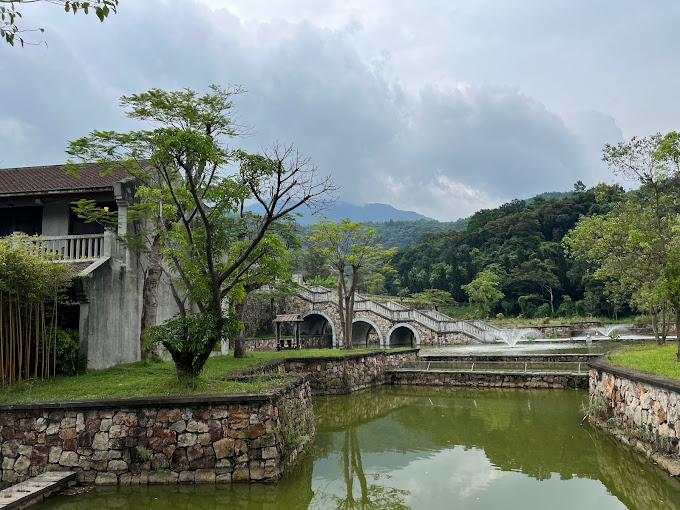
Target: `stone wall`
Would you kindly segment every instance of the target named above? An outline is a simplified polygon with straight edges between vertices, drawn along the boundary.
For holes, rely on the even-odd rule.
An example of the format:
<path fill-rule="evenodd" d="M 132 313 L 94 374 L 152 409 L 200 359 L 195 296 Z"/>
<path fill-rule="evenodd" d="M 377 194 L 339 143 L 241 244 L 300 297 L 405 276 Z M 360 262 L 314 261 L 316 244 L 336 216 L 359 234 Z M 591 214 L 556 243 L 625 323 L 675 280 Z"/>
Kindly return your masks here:
<path fill-rule="evenodd" d="M 642 453 L 676 476 L 680 475 L 680 381 L 609 364 L 604 357 L 591 363 L 589 378 L 590 406 L 590 416 L 591 422 L 607 430 L 619 439 Z"/>
<path fill-rule="evenodd" d="M 505 373 L 501 374 L 495 372 L 458 372 L 429 370 L 431 371 L 397 370 L 392 370 L 387 373 L 390 384 L 396 385 L 451 386 L 521 388 L 561 388 L 586 389 L 588 385 L 588 380 L 585 374 L 581 376 L 572 374 L 558 374 Z"/>
<path fill-rule="evenodd" d="M 306 377 L 294 377 L 287 382 L 263 394 L 203 395 L 94 400 L 90 401 L 7 404 L 0 405 L 0 459 L 3 481 L 11 483 L 51 470 L 75 470 L 81 482 L 102 484 L 202 483 L 276 480 L 315 435 L 310 385 Z"/>
<path fill-rule="evenodd" d="M 285 371 L 290 372 L 304 373 L 308 376 L 313 394 L 317 395 L 344 394 L 364 388 L 382 385 L 388 382 L 386 378 L 386 370 L 404 361 L 413 361 L 417 359 L 419 349 L 407 349 L 389 352 L 379 351 L 368 353 L 339 356 L 299 358 L 289 358 L 285 360 Z"/>
<path fill-rule="evenodd" d="M 308 349 L 317 349 L 332 348 L 332 335 L 314 335 L 312 336 L 300 336 L 301 348 Z M 269 337 L 267 338 L 252 338 L 246 339 L 246 349 L 256 351 L 271 351 L 276 350 L 276 341 L 275 337 Z M 283 337 L 284 341 L 285 340 L 291 337 Z"/>

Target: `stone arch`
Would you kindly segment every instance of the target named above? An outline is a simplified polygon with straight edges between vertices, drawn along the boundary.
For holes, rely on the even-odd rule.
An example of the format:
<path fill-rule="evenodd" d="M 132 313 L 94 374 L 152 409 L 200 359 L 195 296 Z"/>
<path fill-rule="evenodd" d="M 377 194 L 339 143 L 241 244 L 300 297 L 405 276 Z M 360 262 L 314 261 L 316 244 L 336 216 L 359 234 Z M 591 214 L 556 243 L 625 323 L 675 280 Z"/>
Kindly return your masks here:
<path fill-rule="evenodd" d="M 375 322 L 368 318 L 362 316 L 358 316 L 352 320 L 352 323 L 355 324 L 359 322 L 362 322 L 367 324 L 375 330 L 378 335 L 379 339 L 379 344 L 381 348 L 385 346 L 385 341 L 382 333 L 379 327 Z M 353 330 L 354 333 L 354 327 Z M 354 343 L 354 337 L 353 340 Z"/>
<path fill-rule="evenodd" d="M 413 326 L 407 323 L 397 323 L 389 330 L 386 336 L 387 342 L 387 347 L 391 347 L 393 345 L 392 336 L 396 330 L 401 328 L 405 328 L 409 330 L 413 333 L 415 340 L 416 345 L 412 347 L 419 347 L 421 342 L 420 335 L 417 329 Z"/>
<path fill-rule="evenodd" d="M 336 333 L 336 328 L 333 319 L 329 315 L 324 312 L 320 310 L 312 310 L 303 314 L 302 317 L 304 320 L 313 315 L 317 315 L 324 318 L 327 321 L 331 328 L 332 334 L 332 344 L 333 348 L 340 347 L 342 346 L 342 342 L 340 340 L 340 345 L 338 345 L 338 337 Z M 303 322 L 302 327 L 304 328 L 305 322 Z"/>

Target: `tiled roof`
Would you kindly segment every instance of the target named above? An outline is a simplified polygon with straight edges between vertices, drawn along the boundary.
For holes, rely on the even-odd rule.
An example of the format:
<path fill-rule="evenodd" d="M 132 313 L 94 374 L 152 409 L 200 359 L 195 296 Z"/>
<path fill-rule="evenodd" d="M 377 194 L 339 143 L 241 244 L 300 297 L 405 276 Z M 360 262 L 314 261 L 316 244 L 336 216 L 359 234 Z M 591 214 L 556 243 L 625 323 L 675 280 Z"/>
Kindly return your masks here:
<path fill-rule="evenodd" d="M 67 175 L 64 165 L 52 165 L 50 166 L 42 166 L 0 169 L 0 196 L 6 195 L 54 192 L 66 192 L 85 189 L 92 190 L 111 189 L 114 183 L 122 180 L 128 175 L 123 168 L 114 168 L 113 173 L 100 177 L 97 165 L 83 165 L 79 171 L 80 176 Z"/>
<path fill-rule="evenodd" d="M 277 315 L 273 322 L 302 322 L 303 320 L 300 315 L 301 314 L 285 314 L 283 315 Z"/>

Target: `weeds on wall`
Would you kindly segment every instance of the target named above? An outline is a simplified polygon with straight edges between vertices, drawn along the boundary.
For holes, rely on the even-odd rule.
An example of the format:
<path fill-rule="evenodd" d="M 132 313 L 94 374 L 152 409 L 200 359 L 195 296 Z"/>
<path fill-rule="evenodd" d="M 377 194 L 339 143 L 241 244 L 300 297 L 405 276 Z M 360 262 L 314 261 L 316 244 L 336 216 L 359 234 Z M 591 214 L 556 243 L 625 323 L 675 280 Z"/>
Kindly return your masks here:
<path fill-rule="evenodd" d="M 24 380 L 56 375 L 58 366 L 58 341 L 59 331 L 56 326 L 57 310 L 63 292 L 69 284 L 69 270 L 66 264 L 53 262 L 53 257 L 41 249 L 42 244 L 40 238 L 23 235 L 13 235 L 0 239 L 0 385 L 4 387 L 12 383 Z"/>

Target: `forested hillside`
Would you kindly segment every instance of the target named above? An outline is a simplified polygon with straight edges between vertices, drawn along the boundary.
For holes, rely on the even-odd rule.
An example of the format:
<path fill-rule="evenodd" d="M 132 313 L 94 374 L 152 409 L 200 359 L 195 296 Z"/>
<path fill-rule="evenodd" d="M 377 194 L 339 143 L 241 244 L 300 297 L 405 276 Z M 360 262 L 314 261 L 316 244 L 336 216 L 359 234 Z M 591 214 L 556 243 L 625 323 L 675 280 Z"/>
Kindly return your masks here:
<path fill-rule="evenodd" d="M 584 315 L 588 314 L 611 315 L 613 311 L 607 302 L 600 282 L 591 278 L 584 264 L 567 258 L 561 243 L 565 234 L 575 226 L 580 217 L 606 213 L 624 194 L 619 186 L 601 185 L 593 189 L 577 192 L 566 198 L 546 200 L 539 196 L 528 203 L 522 200 L 514 200 L 495 209 L 481 210 L 469 218 L 466 230 L 424 234 L 414 245 L 400 250 L 391 262 L 397 272 L 387 276 L 385 290 L 392 295 L 409 295 L 429 289 L 440 289 L 450 292 L 457 302 L 468 302 L 468 293 L 462 287 L 472 282 L 485 270 L 498 280 L 497 288 L 505 295 L 492 311 L 513 315 L 521 313 L 525 316 L 571 315 L 575 312 Z"/>

